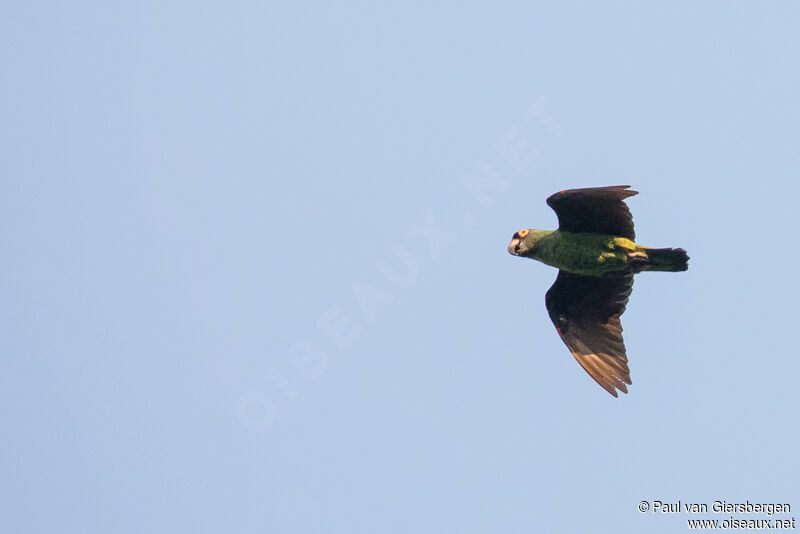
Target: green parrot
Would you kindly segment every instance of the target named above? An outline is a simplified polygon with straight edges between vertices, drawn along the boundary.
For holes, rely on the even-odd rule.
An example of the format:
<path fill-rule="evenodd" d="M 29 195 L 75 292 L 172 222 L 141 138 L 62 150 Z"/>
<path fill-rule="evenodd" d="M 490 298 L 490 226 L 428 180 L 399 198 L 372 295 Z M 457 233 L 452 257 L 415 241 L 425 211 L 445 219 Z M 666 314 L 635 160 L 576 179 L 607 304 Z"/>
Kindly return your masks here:
<path fill-rule="evenodd" d="M 559 225 L 557 230 L 522 229 L 514 234 L 507 248 L 510 254 L 534 259 L 559 269 L 557 278 L 544 297 L 547 311 L 559 335 L 578 362 L 596 382 L 614 396 L 618 396 L 617 390 L 628 392 L 626 385 L 632 385 L 620 319 L 632 290 L 634 274 L 644 271 L 665 271 L 674 272 L 687 270 L 689 257 L 684 249 L 676 248 L 650 248 L 636 244 L 632 216 L 623 199 L 638 194 L 626 185 L 563 190 L 548 197 L 547 203 L 557 214 Z"/>

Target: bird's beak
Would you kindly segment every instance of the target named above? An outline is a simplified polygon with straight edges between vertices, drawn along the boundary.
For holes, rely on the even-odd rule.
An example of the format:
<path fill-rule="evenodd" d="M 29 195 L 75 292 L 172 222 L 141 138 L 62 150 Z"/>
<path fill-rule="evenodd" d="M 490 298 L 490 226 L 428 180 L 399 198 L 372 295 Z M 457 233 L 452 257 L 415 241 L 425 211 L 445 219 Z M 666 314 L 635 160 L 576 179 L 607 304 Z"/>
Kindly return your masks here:
<path fill-rule="evenodd" d="M 519 238 L 513 237 L 508 246 L 508 251 L 511 255 L 515 255 L 515 256 L 519 254 L 520 245 L 520 241 Z"/>

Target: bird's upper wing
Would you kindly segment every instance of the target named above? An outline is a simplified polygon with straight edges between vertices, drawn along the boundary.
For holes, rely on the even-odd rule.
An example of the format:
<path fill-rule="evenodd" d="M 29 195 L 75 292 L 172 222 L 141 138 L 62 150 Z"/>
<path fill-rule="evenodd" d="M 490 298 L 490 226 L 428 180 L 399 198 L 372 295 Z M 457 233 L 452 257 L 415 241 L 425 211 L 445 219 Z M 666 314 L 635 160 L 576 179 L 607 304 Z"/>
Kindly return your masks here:
<path fill-rule="evenodd" d="M 635 236 L 632 216 L 623 199 L 637 194 L 637 191 L 629 190 L 629 185 L 575 189 L 561 191 L 548 197 L 547 204 L 556 212 L 559 222 L 559 229 L 568 232 L 579 232 L 609 234 L 634 240 Z"/>
<path fill-rule="evenodd" d="M 612 277 L 596 277 L 575 275 L 562 270 L 545 297 L 548 313 L 559 334 L 575 358 L 594 380 L 617 398 L 617 389 L 627 393 L 626 384 L 631 384 L 630 375 L 622 333 L 620 318 L 624 311 L 633 286 L 633 274 L 627 273 Z"/>

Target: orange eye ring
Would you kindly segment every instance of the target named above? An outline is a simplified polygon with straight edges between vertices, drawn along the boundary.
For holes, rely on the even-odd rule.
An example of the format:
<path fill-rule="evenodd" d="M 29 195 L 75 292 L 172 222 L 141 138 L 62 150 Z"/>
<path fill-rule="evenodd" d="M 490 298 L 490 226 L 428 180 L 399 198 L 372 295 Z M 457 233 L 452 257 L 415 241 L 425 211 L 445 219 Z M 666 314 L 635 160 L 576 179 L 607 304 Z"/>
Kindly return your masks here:
<path fill-rule="evenodd" d="M 528 229 L 525 229 L 521 230 L 517 233 L 520 238 L 524 238 L 529 232 L 529 230 Z"/>

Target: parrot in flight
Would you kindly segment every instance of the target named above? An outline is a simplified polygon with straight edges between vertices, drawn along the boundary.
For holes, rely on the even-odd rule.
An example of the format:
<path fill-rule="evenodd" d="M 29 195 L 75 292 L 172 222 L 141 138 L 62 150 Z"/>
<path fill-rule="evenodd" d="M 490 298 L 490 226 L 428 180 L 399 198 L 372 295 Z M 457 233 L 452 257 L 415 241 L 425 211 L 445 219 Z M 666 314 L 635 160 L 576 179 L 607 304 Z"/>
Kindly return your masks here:
<path fill-rule="evenodd" d="M 632 385 L 620 319 L 631 295 L 634 274 L 644 271 L 660 271 L 675 272 L 687 270 L 689 257 L 683 248 L 650 248 L 636 244 L 632 216 L 624 200 L 638 193 L 626 185 L 563 190 L 548 197 L 546 202 L 557 214 L 559 226 L 557 230 L 522 229 L 514 234 L 508 246 L 511 255 L 534 259 L 560 270 L 557 277 L 545 296 L 546 309 L 559 335 L 577 361 L 594 380 L 614 397 L 618 396 L 617 390 L 627 393 L 627 385 Z"/>

